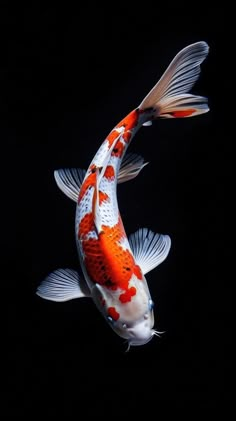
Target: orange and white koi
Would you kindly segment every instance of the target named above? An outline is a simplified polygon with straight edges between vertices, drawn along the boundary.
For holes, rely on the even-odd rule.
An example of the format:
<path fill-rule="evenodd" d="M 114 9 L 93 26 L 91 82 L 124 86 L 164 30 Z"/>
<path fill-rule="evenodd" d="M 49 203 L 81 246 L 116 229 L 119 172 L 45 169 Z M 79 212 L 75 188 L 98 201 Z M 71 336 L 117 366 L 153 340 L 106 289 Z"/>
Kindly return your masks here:
<path fill-rule="evenodd" d="M 171 241 L 168 235 L 156 234 L 146 228 L 140 229 L 128 239 L 122 221 L 117 202 L 117 183 L 135 178 L 146 164 L 142 157 L 134 154 L 124 155 L 134 135 L 141 126 L 148 125 L 156 118 L 184 118 L 205 113 L 209 110 L 206 98 L 188 93 L 199 76 L 201 64 L 208 54 L 208 45 L 204 42 L 198 42 L 188 46 L 179 52 L 158 82 L 137 108 L 130 112 L 108 135 L 99 148 L 87 170 L 75 169 L 60 169 L 53 172 L 58 186 L 66 195 L 77 203 L 76 209 L 75 228 L 76 240 L 83 276 L 70 269 L 59 269 L 49 274 L 37 289 L 37 294 L 43 298 L 56 301 L 63 301 L 86 296 L 91 297 L 102 314 L 115 332 L 133 346 L 145 344 L 161 332 L 153 329 L 154 324 L 153 303 L 145 277 L 147 273 L 164 261 L 170 251 Z"/>

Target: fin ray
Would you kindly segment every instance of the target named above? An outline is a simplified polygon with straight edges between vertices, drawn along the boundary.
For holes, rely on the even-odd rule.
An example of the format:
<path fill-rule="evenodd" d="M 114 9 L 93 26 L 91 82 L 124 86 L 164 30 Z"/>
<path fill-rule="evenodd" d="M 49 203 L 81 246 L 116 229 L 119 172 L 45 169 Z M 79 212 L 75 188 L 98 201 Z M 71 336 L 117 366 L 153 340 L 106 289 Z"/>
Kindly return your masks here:
<path fill-rule="evenodd" d="M 150 230 L 146 228 L 142 228 L 129 236 L 129 242 L 135 258 L 136 263 L 140 266 L 144 275 L 162 263 L 166 258 L 170 250 L 171 244 L 171 238 L 167 235 L 159 234 L 155 233 Z"/>
<path fill-rule="evenodd" d="M 209 110 L 207 103 L 207 98 L 188 94 L 191 89 L 198 78 L 200 73 L 200 66 L 201 64 L 208 54 L 209 48 L 206 42 L 200 41 L 186 47 L 177 54 L 168 67 L 161 78 L 140 104 L 139 108 L 144 110 L 150 108 L 155 108 L 155 118 L 160 117 L 170 118 L 183 117 L 188 117 L 200 114 L 205 113 Z"/>
<path fill-rule="evenodd" d="M 131 153 L 127 153 L 123 159 L 121 165 L 118 176 L 118 183 L 122 183 L 135 178 L 140 172 L 148 163 L 149 162 L 144 162 L 144 158 L 141 156 L 137 154 Z"/>
<path fill-rule="evenodd" d="M 84 280 L 83 290 L 82 287 L 82 280 L 79 275 L 75 270 L 69 269 L 57 269 L 48 275 L 37 288 L 36 294 L 42 298 L 49 300 L 58 302 L 62 302 L 78 298 L 89 296 L 89 292 Z"/>
<path fill-rule="evenodd" d="M 86 170 L 82 169 L 72 168 L 68 169 L 63 169 L 55 170 L 54 173 L 54 177 L 57 184 L 61 191 L 71 199 L 76 202 L 77 202 L 81 185 L 82 185 L 83 180 L 86 173 Z"/>

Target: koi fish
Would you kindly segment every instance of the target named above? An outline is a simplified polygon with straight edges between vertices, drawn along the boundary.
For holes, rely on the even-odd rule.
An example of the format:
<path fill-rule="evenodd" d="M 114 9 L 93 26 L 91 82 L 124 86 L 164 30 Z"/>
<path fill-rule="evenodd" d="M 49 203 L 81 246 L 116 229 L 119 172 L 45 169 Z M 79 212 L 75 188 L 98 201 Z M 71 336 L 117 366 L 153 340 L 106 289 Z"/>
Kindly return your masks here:
<path fill-rule="evenodd" d="M 91 297 L 99 310 L 116 334 L 128 341 L 128 347 L 142 345 L 150 341 L 155 336 L 161 333 L 154 329 L 154 318 L 153 303 L 145 275 L 165 260 L 171 247 L 171 238 L 167 235 L 155 233 L 146 228 L 142 228 L 128 238 L 123 225 L 117 202 L 117 184 L 134 179 L 146 164 L 143 158 L 135 154 L 125 154 L 136 132 L 143 126 L 152 124 L 153 120 L 160 118 L 183 118 L 200 115 L 209 111 L 206 98 L 188 93 L 198 78 L 201 64 L 208 54 L 208 45 L 204 42 L 197 42 L 186 47 L 177 54 L 159 81 L 142 101 L 140 105 L 119 122 L 102 143 L 86 171 L 78 168 L 55 170 L 54 175 L 58 187 L 71 199 L 76 202 L 75 235 L 82 275 L 71 269 L 58 269 L 49 274 L 38 287 L 37 293 L 41 298 L 59 302 L 84 297 Z"/>

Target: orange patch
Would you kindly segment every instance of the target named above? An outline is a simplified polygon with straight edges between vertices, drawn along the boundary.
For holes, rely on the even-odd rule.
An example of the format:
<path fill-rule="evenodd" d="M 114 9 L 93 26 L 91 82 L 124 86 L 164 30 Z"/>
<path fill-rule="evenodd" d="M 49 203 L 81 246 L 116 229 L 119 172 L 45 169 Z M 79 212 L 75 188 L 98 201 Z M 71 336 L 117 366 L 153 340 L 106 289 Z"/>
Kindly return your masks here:
<path fill-rule="evenodd" d="M 87 190 L 90 186 L 94 186 L 96 182 L 96 173 L 91 173 L 86 179 L 83 183 L 81 187 L 79 195 L 78 201 L 79 203 L 85 194 Z"/>
<path fill-rule="evenodd" d="M 124 250 L 118 242 L 122 237 L 124 235 L 123 226 L 119 223 L 113 227 L 102 226 L 103 232 L 100 236 L 100 241 L 101 251 L 103 255 L 106 262 L 107 272 L 108 278 L 111 284 L 105 283 L 107 286 L 112 288 L 115 284 L 116 286 L 126 290 L 128 288 L 128 284 L 133 272 L 134 262 L 133 257 L 128 250 Z"/>
<path fill-rule="evenodd" d="M 187 117 L 193 114 L 196 110 L 194 109 L 186 109 L 188 110 L 183 110 L 175 111 L 170 113 L 172 116 L 176 118 Z"/>
<path fill-rule="evenodd" d="M 115 307 L 109 307 L 108 310 L 108 314 L 113 320 L 117 321 L 119 319 L 120 315 L 116 310 Z"/>
<path fill-rule="evenodd" d="M 115 147 L 114 147 L 111 155 L 113 156 L 120 157 L 122 156 L 124 150 L 124 146 L 125 147 L 123 143 L 119 140 L 116 144 Z"/>
<path fill-rule="evenodd" d="M 117 126 L 117 127 L 121 127 L 124 126 L 126 130 L 131 130 L 136 126 L 138 122 L 139 112 L 136 108 L 135 110 L 131 111 L 125 118 L 121 120 Z"/>
<path fill-rule="evenodd" d="M 110 283 L 110 277 L 109 279 L 110 274 L 105 261 L 104 257 L 101 252 L 100 247 L 99 240 L 91 238 L 83 241 L 83 250 L 85 254 L 85 258 L 84 262 L 89 276 L 92 281 L 101 285 L 106 285 L 106 283 Z M 118 287 L 114 286 L 116 287 L 111 289 L 115 289 Z"/>
<path fill-rule="evenodd" d="M 80 237 L 85 235 L 94 229 L 94 224 L 93 217 L 92 213 L 87 213 L 82 219 L 79 225 L 79 230 L 78 235 L 79 239 Z"/>
<path fill-rule="evenodd" d="M 123 138 L 126 143 L 129 143 L 130 139 L 131 139 L 132 133 L 129 131 L 125 131 L 123 135 Z"/>
<path fill-rule="evenodd" d="M 142 274 L 140 267 L 137 265 L 135 265 L 133 271 L 135 275 L 136 275 L 138 279 L 142 280 L 143 277 Z"/>
<path fill-rule="evenodd" d="M 105 193 L 101 191 L 99 191 L 99 203 L 101 206 L 102 202 L 103 202 L 107 200 L 108 198 L 109 200 L 109 196 Z"/>
<path fill-rule="evenodd" d="M 133 257 L 129 251 L 123 249 L 118 242 L 125 234 L 121 220 L 113 227 L 102 226 L 102 233 L 100 234 L 98 239 L 92 238 L 87 240 L 83 239 L 83 250 L 85 254 L 85 260 L 84 262 L 88 273 L 92 281 L 104 286 L 112 290 L 115 290 L 119 287 L 124 290 L 129 289 L 129 281 L 131 278 L 133 273 L 133 269 L 135 265 Z M 79 235 L 88 233 L 90 230 L 94 229 L 93 220 L 90 213 L 83 218 L 80 225 Z"/>
<path fill-rule="evenodd" d="M 119 137 L 120 133 L 119 133 L 115 130 L 114 130 L 108 135 L 107 139 L 109 143 L 109 146 L 111 146 L 115 140 L 115 139 Z"/>
<path fill-rule="evenodd" d="M 113 291 L 117 290 L 119 287 L 122 291 L 120 298 L 120 302 L 125 303 L 131 301 L 131 297 L 135 295 L 136 291 L 135 287 L 129 287 L 129 283 L 132 276 L 134 274 L 140 279 L 142 279 L 142 274 L 140 268 L 136 265 L 132 254 L 127 250 L 123 249 L 119 242 L 125 235 L 124 227 L 121 220 L 113 227 L 102 226 L 102 232 L 97 239 L 95 238 L 85 239 L 84 236 L 90 231 L 94 230 L 94 224 L 92 214 L 90 213 L 85 215 L 80 224 L 79 233 L 79 237 L 82 238 L 82 244 L 85 257 L 84 263 L 89 276 L 92 281 L 101 285 Z"/>
<path fill-rule="evenodd" d="M 115 177 L 115 173 L 114 168 L 110 165 L 108 165 L 106 169 L 104 174 L 105 178 L 109 179 L 113 179 Z"/>
<path fill-rule="evenodd" d="M 127 302 L 131 301 L 132 296 L 136 295 L 136 288 L 132 286 L 133 287 L 131 287 L 126 291 L 119 296 L 119 300 L 123 303 L 127 303 Z"/>

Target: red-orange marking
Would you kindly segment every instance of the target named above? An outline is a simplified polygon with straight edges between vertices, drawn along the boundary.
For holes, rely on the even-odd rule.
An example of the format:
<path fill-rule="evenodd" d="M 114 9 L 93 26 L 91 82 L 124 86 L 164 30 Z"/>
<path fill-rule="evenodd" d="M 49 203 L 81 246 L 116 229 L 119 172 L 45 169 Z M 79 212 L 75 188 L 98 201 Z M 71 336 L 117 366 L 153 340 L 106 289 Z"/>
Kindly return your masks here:
<path fill-rule="evenodd" d="M 116 144 L 112 152 L 112 156 L 121 157 L 123 153 L 124 149 L 124 147 L 125 147 L 123 143 L 119 140 Z"/>
<path fill-rule="evenodd" d="M 123 137 L 123 138 L 126 143 L 130 143 L 129 142 L 131 138 L 132 134 L 130 131 L 125 131 L 122 137 Z"/>
<path fill-rule="evenodd" d="M 129 251 L 123 249 L 117 242 L 125 235 L 121 219 L 114 227 L 110 227 L 102 226 L 102 232 L 97 239 L 90 238 L 92 239 L 83 240 L 83 250 L 85 254 L 85 265 L 88 273 L 92 281 L 104 286 L 112 290 L 116 290 L 119 287 L 124 290 L 129 289 L 129 281 L 132 275 L 135 264 L 133 257 Z M 90 213 L 83 218 L 80 225 L 79 235 L 88 233 L 90 230 L 94 229 L 93 220 Z"/>
<path fill-rule="evenodd" d="M 108 198 L 109 200 L 109 196 L 105 193 L 101 191 L 99 191 L 99 203 L 101 206 L 102 202 L 103 202 L 107 200 Z"/>
<path fill-rule="evenodd" d="M 131 297 L 135 295 L 136 295 L 136 288 L 132 286 L 133 287 L 131 287 L 126 291 L 119 296 L 119 300 L 123 303 L 127 303 L 127 302 L 131 301 Z"/>
<path fill-rule="evenodd" d="M 129 287 L 129 281 L 134 273 L 139 279 L 142 279 L 142 274 L 140 268 L 135 263 L 133 256 L 129 251 L 122 248 L 118 241 L 126 235 L 121 218 L 114 227 L 102 226 L 102 232 L 97 239 L 93 238 L 87 239 L 83 236 L 94 229 L 94 225 L 92 213 L 88 213 L 81 221 L 79 231 L 79 237 L 82 237 L 83 245 L 83 249 L 85 256 L 84 262 L 89 276 L 92 281 L 114 291 L 120 288 L 122 292 L 119 297 L 121 302 L 125 303 L 129 302 L 136 293 L 135 287 Z"/>
<path fill-rule="evenodd" d="M 122 223 L 120 222 L 113 227 L 102 226 L 103 232 L 99 237 L 101 250 L 107 265 L 107 273 L 109 273 L 108 279 L 112 280 L 112 284 L 114 284 L 125 290 L 128 289 L 128 284 L 133 272 L 134 262 L 133 257 L 128 250 L 124 250 L 118 242 L 125 234 Z M 129 270 L 125 269 L 129 267 Z"/>
<path fill-rule="evenodd" d="M 115 172 L 113 166 L 109 165 L 108 165 L 106 169 L 104 174 L 105 178 L 109 179 L 113 179 L 115 176 Z"/>
<path fill-rule="evenodd" d="M 140 267 L 137 265 L 135 265 L 133 271 L 135 275 L 136 275 L 138 279 L 142 280 L 142 273 Z"/>
<path fill-rule="evenodd" d="M 174 111 L 170 113 L 172 116 L 176 118 L 187 117 L 193 114 L 196 110 L 194 109 L 186 109 L 188 110 L 184 110 Z"/>
<path fill-rule="evenodd" d="M 89 187 L 90 186 L 94 186 L 96 181 L 96 171 L 95 173 L 91 173 L 86 179 L 83 183 L 80 190 L 78 201 L 80 202 Z"/>
<path fill-rule="evenodd" d="M 79 230 L 78 235 L 79 239 L 82 235 L 85 235 L 94 229 L 94 224 L 93 217 L 92 213 L 87 213 L 82 219 L 79 225 Z"/>
<path fill-rule="evenodd" d="M 134 128 L 137 124 L 138 122 L 139 112 L 136 108 L 135 110 L 131 111 L 125 118 L 120 121 L 116 127 L 120 127 L 124 126 L 126 130 L 130 130 Z"/>
<path fill-rule="evenodd" d="M 107 138 L 108 142 L 109 142 L 109 146 L 111 146 L 115 140 L 115 139 L 119 137 L 120 133 L 118 132 L 115 129 L 111 132 L 110 132 Z"/>
<path fill-rule="evenodd" d="M 108 310 L 108 314 L 113 320 L 117 321 L 119 319 L 120 315 L 116 310 L 115 307 L 109 307 Z"/>

